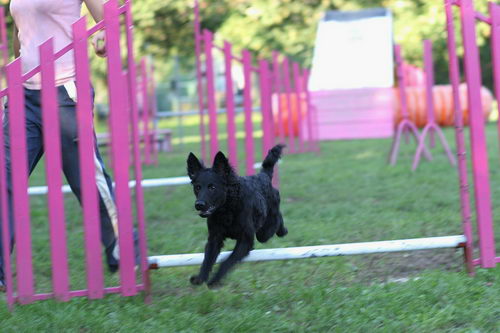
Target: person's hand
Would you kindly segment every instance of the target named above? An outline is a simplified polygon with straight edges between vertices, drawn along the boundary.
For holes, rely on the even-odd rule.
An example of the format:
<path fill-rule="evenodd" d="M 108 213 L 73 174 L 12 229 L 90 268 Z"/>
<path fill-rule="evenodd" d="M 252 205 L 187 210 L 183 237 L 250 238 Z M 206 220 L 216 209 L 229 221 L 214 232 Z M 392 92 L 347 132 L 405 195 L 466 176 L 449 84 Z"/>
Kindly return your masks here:
<path fill-rule="evenodd" d="M 101 57 L 105 57 L 107 52 L 106 51 L 105 31 L 101 30 L 94 35 L 92 42 L 96 55 L 97 55 Z"/>

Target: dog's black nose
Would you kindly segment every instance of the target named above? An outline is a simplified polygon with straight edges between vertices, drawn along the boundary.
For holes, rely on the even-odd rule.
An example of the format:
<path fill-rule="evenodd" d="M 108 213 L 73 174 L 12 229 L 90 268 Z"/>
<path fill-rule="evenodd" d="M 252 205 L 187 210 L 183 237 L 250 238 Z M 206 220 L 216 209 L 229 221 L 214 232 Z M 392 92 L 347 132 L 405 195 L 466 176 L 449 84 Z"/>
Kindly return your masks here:
<path fill-rule="evenodd" d="M 195 203 L 195 206 L 196 210 L 201 211 L 207 210 L 206 209 L 206 202 L 201 200 L 197 200 Z"/>

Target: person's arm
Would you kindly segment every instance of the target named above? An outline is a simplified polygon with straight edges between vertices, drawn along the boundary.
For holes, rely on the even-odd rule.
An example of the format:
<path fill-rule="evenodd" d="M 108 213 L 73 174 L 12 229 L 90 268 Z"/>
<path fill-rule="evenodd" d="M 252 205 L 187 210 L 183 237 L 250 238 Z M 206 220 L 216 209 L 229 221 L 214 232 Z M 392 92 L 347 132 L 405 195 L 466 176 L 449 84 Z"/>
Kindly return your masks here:
<path fill-rule="evenodd" d="M 13 49 L 15 57 L 16 58 L 18 58 L 20 55 L 20 43 L 18 37 L 18 30 L 16 25 L 14 23 L 13 28 L 13 40 L 12 38 L 13 44 Z"/>
<path fill-rule="evenodd" d="M 103 4 L 102 0 L 83 0 L 96 23 L 101 21 L 103 18 Z M 102 57 L 106 56 L 105 35 L 104 31 L 100 29 L 94 36 L 92 41 L 95 51 L 97 55 Z"/>

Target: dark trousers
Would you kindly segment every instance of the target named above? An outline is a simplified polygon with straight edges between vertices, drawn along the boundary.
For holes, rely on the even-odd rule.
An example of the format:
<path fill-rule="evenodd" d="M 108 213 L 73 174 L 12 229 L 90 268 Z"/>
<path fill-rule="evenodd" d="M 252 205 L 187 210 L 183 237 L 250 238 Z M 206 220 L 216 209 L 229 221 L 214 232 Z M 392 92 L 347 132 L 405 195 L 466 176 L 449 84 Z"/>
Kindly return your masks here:
<path fill-rule="evenodd" d="M 74 195 L 81 201 L 80 175 L 76 111 L 76 104 L 70 94 L 74 89 L 74 82 L 57 87 L 59 107 L 61 138 L 62 169 Z M 116 210 L 114 202 L 111 178 L 106 171 L 100 154 L 96 145 L 95 152 L 96 181 L 98 186 L 100 199 L 101 239 L 106 251 L 108 265 L 112 268 L 118 266 L 117 258 L 112 255 L 116 242 L 114 224 L 116 228 Z M 43 154 L 43 137 L 41 99 L 41 94 L 40 90 L 25 89 L 25 106 L 28 165 L 29 175 L 33 171 Z M 6 159 L 8 194 L 11 250 L 14 244 L 14 226 L 16 219 L 15 212 L 13 212 L 12 197 L 10 151 L 9 124 L 9 114 L 7 105 L 3 122 Z M 0 227 L 0 279 L 3 280 L 2 231 Z"/>

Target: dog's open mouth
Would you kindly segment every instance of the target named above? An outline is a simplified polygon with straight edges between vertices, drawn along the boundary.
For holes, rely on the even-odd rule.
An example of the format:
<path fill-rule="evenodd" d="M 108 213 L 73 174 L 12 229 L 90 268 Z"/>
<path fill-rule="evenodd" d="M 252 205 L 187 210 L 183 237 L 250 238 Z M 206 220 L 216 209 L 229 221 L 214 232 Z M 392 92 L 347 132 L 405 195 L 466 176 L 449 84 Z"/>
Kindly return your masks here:
<path fill-rule="evenodd" d="M 199 214 L 199 216 L 205 218 L 210 216 L 215 211 L 215 207 L 213 206 L 204 211 L 200 211 Z"/>

